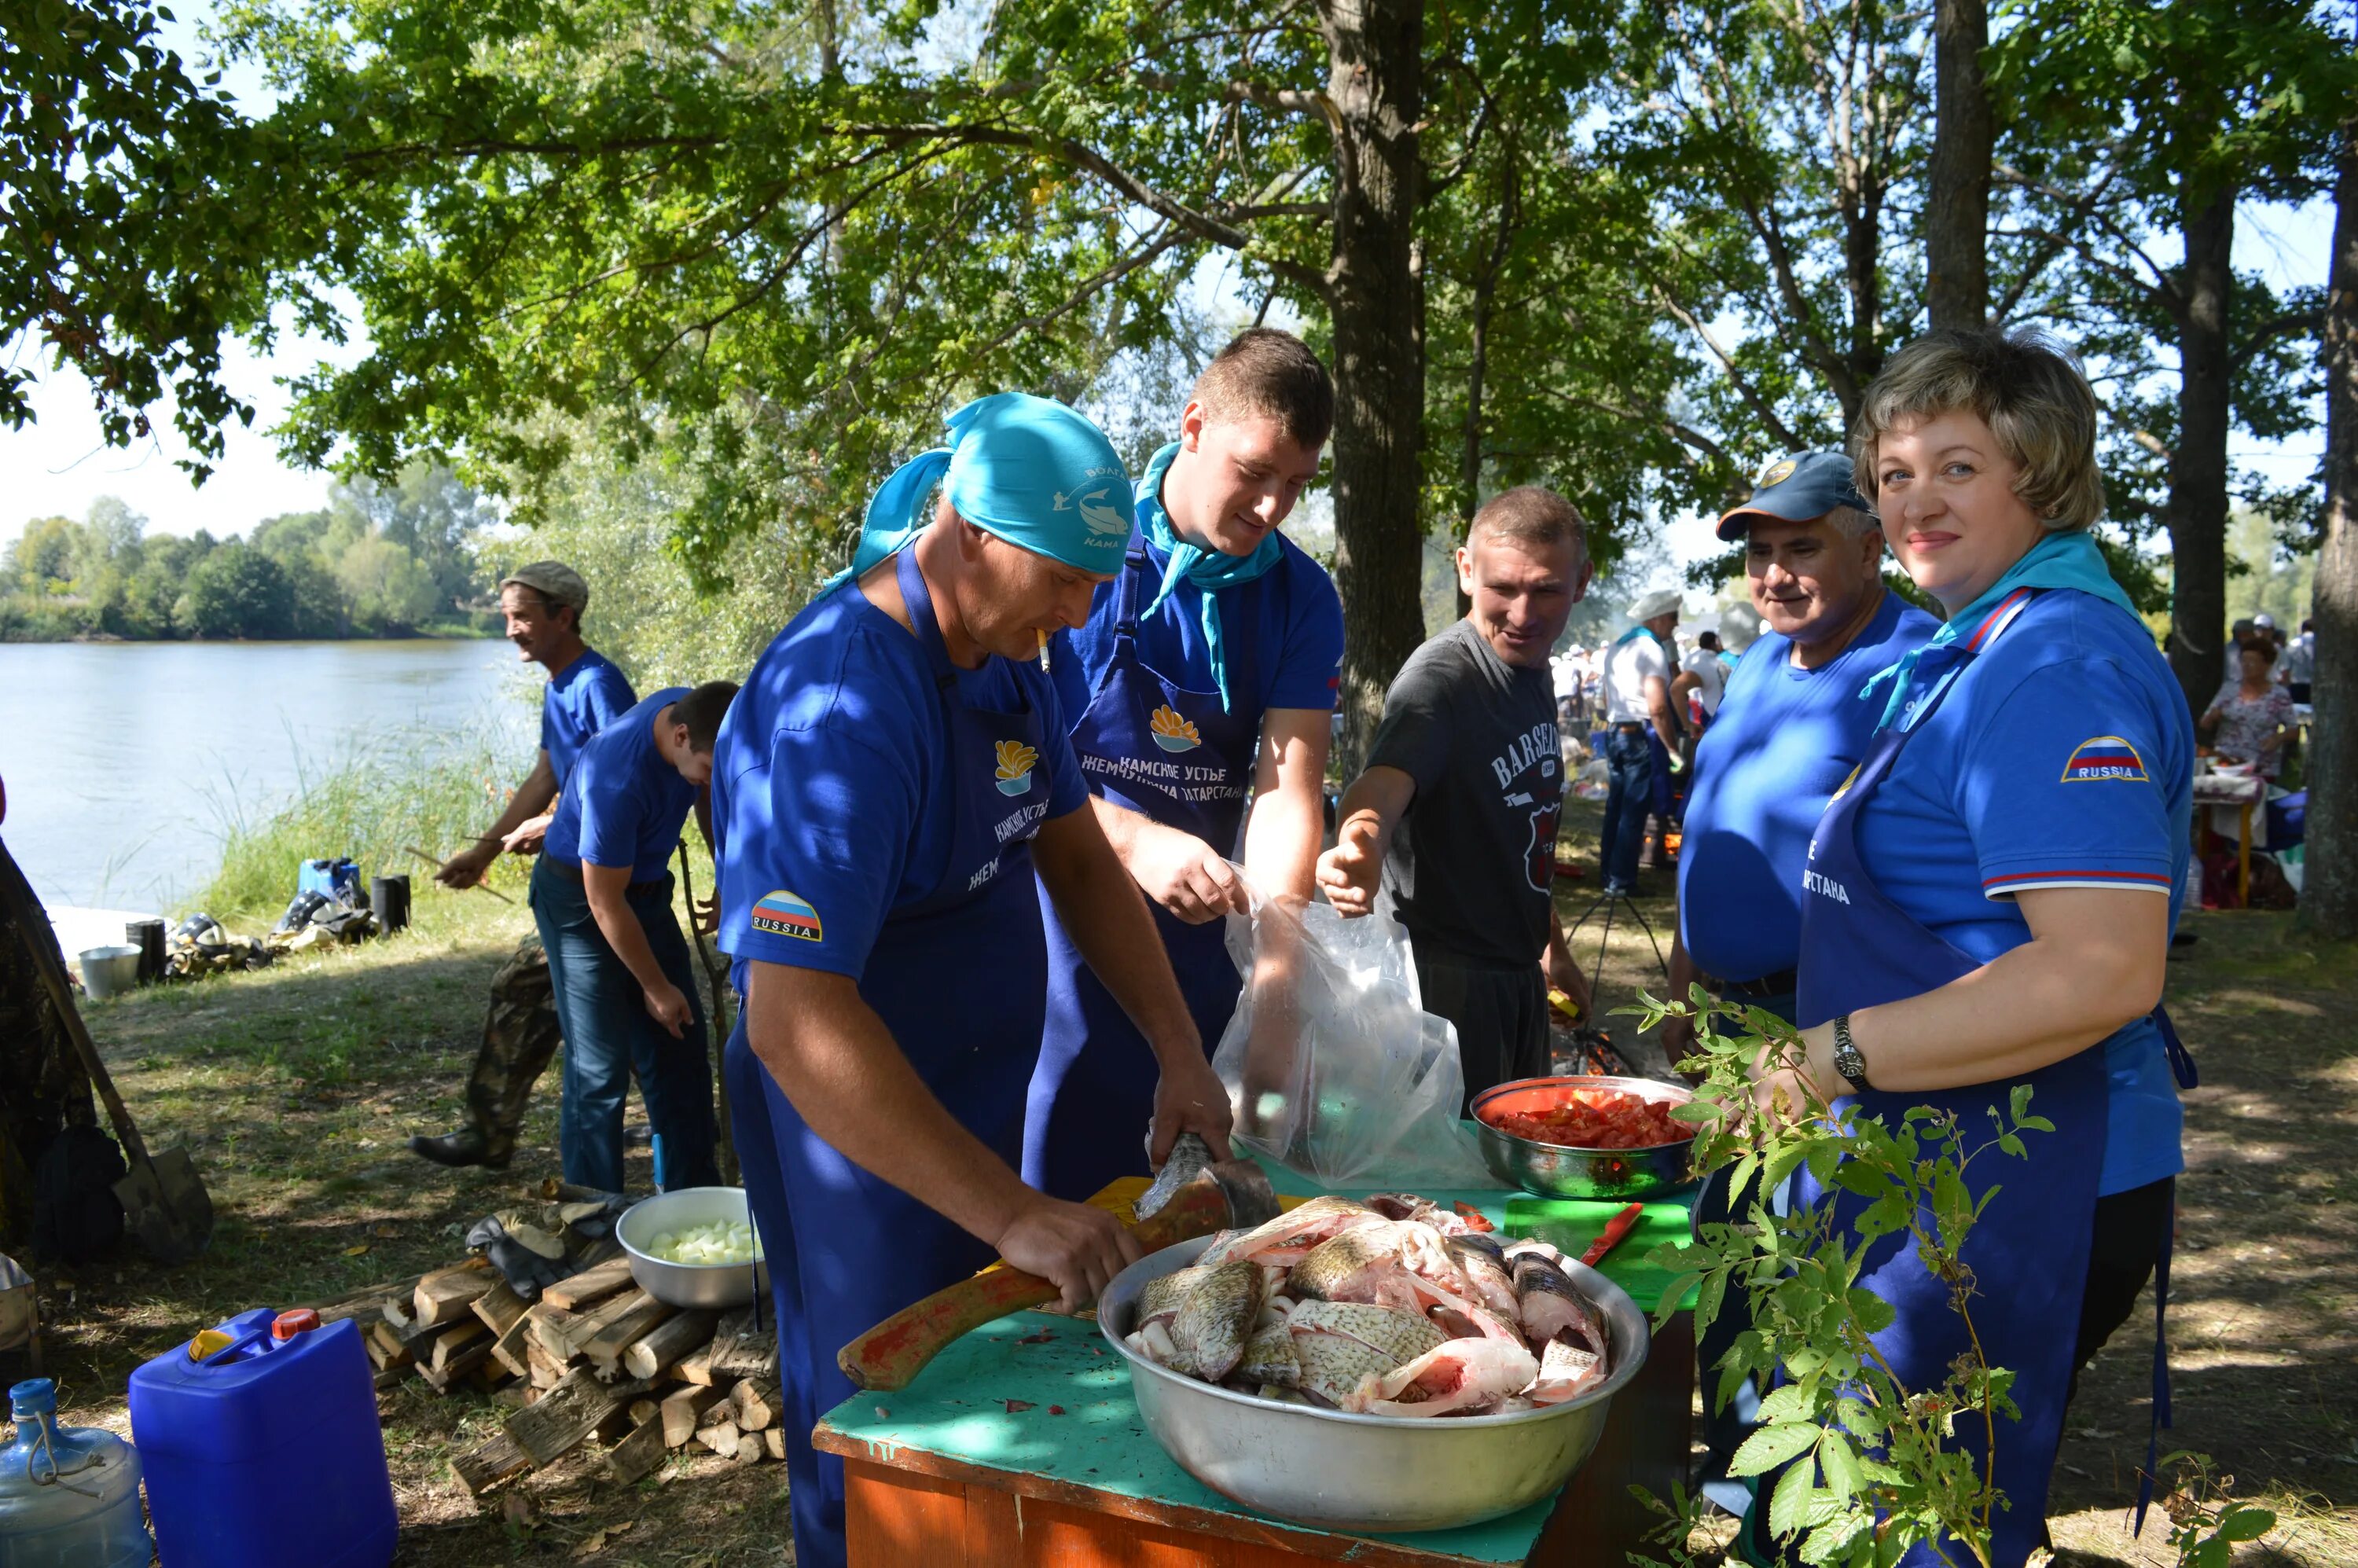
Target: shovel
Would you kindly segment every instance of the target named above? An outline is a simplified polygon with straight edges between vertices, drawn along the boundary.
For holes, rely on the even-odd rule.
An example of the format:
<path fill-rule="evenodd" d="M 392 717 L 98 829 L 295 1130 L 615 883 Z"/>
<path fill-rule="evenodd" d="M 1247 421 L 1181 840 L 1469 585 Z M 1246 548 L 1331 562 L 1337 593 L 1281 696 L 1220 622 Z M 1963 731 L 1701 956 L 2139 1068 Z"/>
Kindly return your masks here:
<path fill-rule="evenodd" d="M 151 1158 L 76 1010 L 62 960 L 48 933 L 47 916 L 11 856 L 0 847 L 0 896 L 22 931 L 43 983 L 107 1112 L 128 1164 L 128 1173 L 113 1188 L 124 1209 L 126 1227 L 153 1259 L 168 1265 L 183 1262 L 204 1251 L 212 1232 L 213 1212 L 210 1197 L 185 1148 L 177 1146 Z"/>

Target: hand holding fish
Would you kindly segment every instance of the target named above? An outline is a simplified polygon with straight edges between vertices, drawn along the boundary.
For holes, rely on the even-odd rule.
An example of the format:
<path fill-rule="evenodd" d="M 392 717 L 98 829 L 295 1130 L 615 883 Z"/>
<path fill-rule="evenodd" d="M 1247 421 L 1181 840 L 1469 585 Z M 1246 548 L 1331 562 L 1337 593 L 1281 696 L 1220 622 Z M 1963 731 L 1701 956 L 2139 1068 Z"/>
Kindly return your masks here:
<path fill-rule="evenodd" d="M 1129 1229 L 1106 1210 L 1042 1196 L 1022 1212 L 996 1240 L 996 1248 L 1010 1266 L 1054 1283 L 1062 1294 L 1053 1310 L 1075 1313 L 1096 1300 L 1117 1273 L 1143 1254 Z"/>

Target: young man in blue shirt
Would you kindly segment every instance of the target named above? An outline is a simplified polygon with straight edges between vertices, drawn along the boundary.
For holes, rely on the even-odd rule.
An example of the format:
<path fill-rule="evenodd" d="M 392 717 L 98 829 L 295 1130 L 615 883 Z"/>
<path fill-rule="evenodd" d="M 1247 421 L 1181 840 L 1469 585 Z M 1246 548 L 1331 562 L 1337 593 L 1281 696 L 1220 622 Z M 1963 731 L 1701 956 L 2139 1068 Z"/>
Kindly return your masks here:
<path fill-rule="evenodd" d="M 508 637 L 524 661 L 540 664 L 550 673 L 543 696 L 539 756 L 491 829 L 441 865 L 435 879 L 454 890 L 473 886 L 501 852 L 535 853 L 547 827 L 553 804 L 587 741 L 636 702 L 623 673 L 584 642 L 579 630 L 590 591 L 581 577 L 565 563 L 544 559 L 517 568 L 501 580 L 500 601 Z M 546 968 L 536 938 L 527 938 L 494 980 L 493 1002 L 467 1090 L 468 1124 L 451 1134 L 410 1138 L 410 1151 L 438 1164 L 507 1166 L 532 1086 L 552 1058 L 557 1042 L 549 1030 L 528 1026 L 533 1013 L 546 1004 Z"/>
<path fill-rule="evenodd" d="M 583 747 L 547 831 L 532 879 L 531 903 L 547 957 L 566 1049 L 560 1146 L 566 1181 L 606 1193 L 622 1191 L 622 1099 L 633 1075 L 637 1076 L 655 1142 L 655 1185 L 667 1188 L 718 1184 L 706 1027 L 687 946 L 675 912 L 669 861 L 692 809 L 708 845 L 712 840 L 708 788 L 716 738 L 737 686 L 721 680 L 693 688 L 666 687 L 638 703 Z"/>
<path fill-rule="evenodd" d="M 1307 903 L 1323 832 L 1323 785 L 1343 643 L 1342 608 L 1326 570 L 1278 531 L 1318 469 L 1334 407 L 1325 368 L 1296 337 L 1255 328 L 1228 344 L 1201 374 L 1180 417 L 1180 437 L 1155 454 L 1138 492 L 1136 525 L 1120 576 L 1096 591 L 1087 622 L 1050 640 L 1048 664 L 1098 823 L 1152 904 L 1157 929 L 1206 1049 L 1217 1046 L 1242 982 L 1226 949 L 1224 914 L 1247 903 L 1230 861 L 1237 859 L 1264 895 Z M 1047 1024 L 1028 1100 L 1023 1170 L 1026 1181 L 1061 1198 L 1084 1201 L 1118 1176 L 1142 1173 L 1158 1068 L 1144 1041 L 1044 900 L 1051 953 Z"/>

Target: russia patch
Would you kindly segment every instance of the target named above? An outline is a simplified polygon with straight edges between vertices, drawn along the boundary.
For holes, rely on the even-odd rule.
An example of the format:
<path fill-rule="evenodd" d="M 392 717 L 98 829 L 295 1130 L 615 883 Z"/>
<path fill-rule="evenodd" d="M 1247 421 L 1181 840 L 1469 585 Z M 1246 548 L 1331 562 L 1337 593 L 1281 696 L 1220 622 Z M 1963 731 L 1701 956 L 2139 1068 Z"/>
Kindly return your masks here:
<path fill-rule="evenodd" d="M 2061 782 L 2105 781 L 2150 782 L 2138 753 L 2129 742 L 2117 736 L 2099 736 L 2082 743 L 2070 757 L 2061 775 Z"/>
<path fill-rule="evenodd" d="M 814 941 L 821 941 L 823 934 L 822 923 L 815 908 L 797 895 L 785 890 L 778 890 L 766 894 L 756 903 L 752 910 L 751 923 L 757 932 Z"/>

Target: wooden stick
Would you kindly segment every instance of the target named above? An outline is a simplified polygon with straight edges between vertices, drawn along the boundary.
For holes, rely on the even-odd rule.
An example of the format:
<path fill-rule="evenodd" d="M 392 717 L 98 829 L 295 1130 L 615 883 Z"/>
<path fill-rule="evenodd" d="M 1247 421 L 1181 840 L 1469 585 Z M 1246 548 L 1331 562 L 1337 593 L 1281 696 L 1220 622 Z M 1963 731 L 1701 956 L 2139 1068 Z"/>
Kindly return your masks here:
<path fill-rule="evenodd" d="M 640 1303 L 611 1322 L 584 1345 L 582 1352 L 607 1379 L 615 1377 L 622 1353 L 671 1317 L 676 1309 L 641 1292 Z"/>
<path fill-rule="evenodd" d="M 438 868 L 444 864 L 443 860 L 414 846 L 406 846 L 406 852 Z M 469 886 L 485 892 L 505 903 L 513 904 L 514 901 L 507 895 L 489 887 L 486 883 L 480 881 Z M 480 836 L 476 841 L 488 841 Z"/>
<path fill-rule="evenodd" d="M 543 1289 L 541 1301 L 569 1311 L 576 1311 L 633 1285 L 633 1281 L 627 1255 L 622 1255 L 586 1269 Z"/>
<path fill-rule="evenodd" d="M 500 1278 L 484 1259 L 471 1259 L 466 1263 L 423 1275 L 413 1292 L 413 1320 L 421 1326 L 446 1325 L 465 1314 L 474 1301 L 490 1291 Z"/>
<path fill-rule="evenodd" d="M 496 1336 L 505 1334 L 514 1322 L 524 1315 L 527 1305 L 507 1283 L 504 1279 L 501 1279 L 487 1292 L 471 1303 L 473 1313 Z"/>
<path fill-rule="evenodd" d="M 515 1318 L 493 1343 L 492 1354 L 497 1362 L 517 1377 L 528 1377 L 531 1369 L 527 1355 L 531 1325 L 527 1312 L 519 1312 Z"/>
<path fill-rule="evenodd" d="M 455 1323 L 438 1332 L 433 1340 L 427 1365 L 436 1373 L 445 1373 L 457 1359 L 479 1342 L 495 1337 L 485 1325 L 471 1316 L 462 1322 Z M 485 1357 L 489 1355 L 489 1346 L 486 1343 L 483 1347 Z"/>

